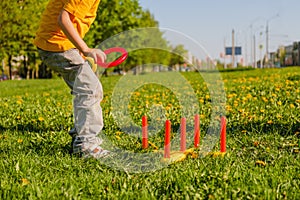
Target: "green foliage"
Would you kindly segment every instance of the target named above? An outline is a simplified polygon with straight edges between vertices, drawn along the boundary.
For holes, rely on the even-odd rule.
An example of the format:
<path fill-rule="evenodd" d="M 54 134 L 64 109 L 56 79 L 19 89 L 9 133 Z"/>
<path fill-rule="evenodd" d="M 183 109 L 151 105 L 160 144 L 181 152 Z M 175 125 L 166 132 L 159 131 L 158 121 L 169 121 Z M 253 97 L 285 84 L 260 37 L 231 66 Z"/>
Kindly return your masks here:
<path fill-rule="evenodd" d="M 184 55 L 186 56 L 187 54 L 187 50 L 185 50 L 183 45 L 179 45 L 177 46 L 173 49 L 173 56 L 171 58 L 170 64 L 172 65 L 179 64 L 183 64 L 185 61 L 184 57 L 181 56 Z"/>
<path fill-rule="evenodd" d="M 70 143 L 71 139 L 67 132 L 73 125 L 72 108 L 71 104 L 72 98 L 65 83 L 59 79 L 46 80 L 6 81 L 0 83 L 0 161 L 0 199 L 299 199 L 300 181 L 299 173 L 300 169 L 300 129 L 299 125 L 300 113 L 299 67 L 295 68 L 254 70 L 248 71 L 235 71 L 228 73 L 221 73 L 224 82 L 227 97 L 226 106 L 227 128 L 227 154 L 223 157 L 206 156 L 195 159 L 189 158 L 183 161 L 153 172 L 132 174 L 112 169 L 96 160 L 86 160 L 69 156 Z M 167 110 L 168 118 L 172 119 L 172 127 L 179 124 L 180 116 L 180 106 L 177 100 L 169 90 L 159 85 L 151 84 L 142 87 L 132 93 L 129 109 L 133 118 L 140 124 L 139 120 L 153 104 L 160 104 Z M 121 77 L 101 77 L 104 90 L 104 98 L 101 104 L 105 122 L 105 133 L 112 142 L 122 148 L 141 153 L 154 151 L 152 147 L 146 150 L 141 149 L 141 142 L 134 137 L 119 130 L 114 121 L 111 114 L 111 99 L 114 89 Z M 201 128 L 201 135 L 203 136 L 209 122 L 210 98 L 207 90 L 199 73 L 188 72 L 182 74 L 189 82 L 193 88 L 199 101 Z M 163 148 L 163 134 L 158 134 L 150 141 Z M 209 75 L 206 71 L 203 76 Z M 219 149 L 217 143 L 215 150 Z"/>
<path fill-rule="evenodd" d="M 23 72 L 25 77 L 29 68 L 36 68 L 40 63 L 37 61 L 38 55 L 35 48 L 32 43 L 39 25 L 40 17 L 49 0 L 20 0 L 16 1 L 2 0 L 0 10 L 0 26 L 1 30 L 0 35 L 0 60 L 10 58 L 10 63 L 12 56 L 26 56 L 30 59 L 21 66 L 20 72 Z M 99 7 L 97 17 L 90 30 L 84 39 L 90 47 L 95 47 L 108 39 L 125 31 L 145 27 L 157 27 L 158 23 L 147 9 L 144 11 L 137 0 L 102 0 Z M 140 51 L 130 52 L 128 61 L 121 66 L 125 71 L 149 60 L 155 63 L 167 64 L 171 61 L 168 52 L 158 51 L 153 50 Z M 163 37 L 163 33 L 158 29 L 151 31 L 152 36 L 147 33 L 141 33 L 134 41 L 130 40 L 127 43 L 134 42 L 137 47 L 140 44 L 152 46 L 159 46 L 164 49 L 173 49 L 168 46 L 168 42 Z M 131 45 L 126 44 L 128 48 Z"/>
<path fill-rule="evenodd" d="M 24 0 L 14 1 L 4 0 L 1 2 L 0 25 L 1 30 L 0 35 L 0 59 L 2 59 L 6 56 L 11 55 L 20 55 L 24 54 L 29 51 L 33 51 L 34 49 L 32 42 L 36 31 L 38 27 L 39 18 L 41 13 L 45 6 L 46 0 Z"/>

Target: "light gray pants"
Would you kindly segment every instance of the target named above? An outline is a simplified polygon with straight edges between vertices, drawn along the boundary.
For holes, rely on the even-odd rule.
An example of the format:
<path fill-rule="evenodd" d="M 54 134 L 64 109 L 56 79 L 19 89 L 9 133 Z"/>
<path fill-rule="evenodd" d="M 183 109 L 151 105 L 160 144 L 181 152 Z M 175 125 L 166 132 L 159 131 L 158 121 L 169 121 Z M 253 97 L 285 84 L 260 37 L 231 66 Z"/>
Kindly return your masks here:
<path fill-rule="evenodd" d="M 74 136 L 79 136 L 90 140 L 99 134 L 103 127 L 103 123 L 102 110 L 100 104 L 103 97 L 103 91 L 102 86 L 98 78 L 91 68 L 87 61 L 84 60 L 77 49 L 71 49 L 67 51 L 63 52 L 50 52 L 39 49 L 39 53 L 44 63 L 53 70 L 61 75 L 66 83 L 71 89 L 73 95 L 74 123 L 75 131 L 73 131 Z"/>

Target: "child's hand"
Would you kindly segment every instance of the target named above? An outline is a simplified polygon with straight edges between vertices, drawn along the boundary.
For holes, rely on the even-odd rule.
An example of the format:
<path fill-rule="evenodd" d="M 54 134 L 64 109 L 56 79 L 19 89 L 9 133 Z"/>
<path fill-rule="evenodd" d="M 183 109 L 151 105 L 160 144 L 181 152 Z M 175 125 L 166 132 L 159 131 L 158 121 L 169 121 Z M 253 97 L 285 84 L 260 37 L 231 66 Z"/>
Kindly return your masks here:
<path fill-rule="evenodd" d="M 84 52 L 84 56 L 93 58 L 96 64 L 97 63 L 99 62 L 104 63 L 106 59 L 106 55 L 102 50 L 98 49 L 89 49 L 89 51 L 88 52 Z"/>

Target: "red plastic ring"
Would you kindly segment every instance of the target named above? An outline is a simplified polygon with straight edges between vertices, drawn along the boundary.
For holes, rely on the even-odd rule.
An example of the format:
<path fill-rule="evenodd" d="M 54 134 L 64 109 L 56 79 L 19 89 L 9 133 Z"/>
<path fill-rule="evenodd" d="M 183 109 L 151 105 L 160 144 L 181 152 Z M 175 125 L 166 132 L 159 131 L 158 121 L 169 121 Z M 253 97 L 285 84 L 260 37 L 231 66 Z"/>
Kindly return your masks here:
<path fill-rule="evenodd" d="M 104 63 L 100 61 L 97 62 L 98 65 L 104 68 L 108 68 L 116 66 L 120 64 L 126 60 L 128 56 L 128 52 L 123 48 L 119 47 L 114 47 L 107 49 L 103 51 L 106 55 L 110 54 L 111 53 L 118 52 L 122 54 L 119 58 L 114 61 L 106 63 Z"/>

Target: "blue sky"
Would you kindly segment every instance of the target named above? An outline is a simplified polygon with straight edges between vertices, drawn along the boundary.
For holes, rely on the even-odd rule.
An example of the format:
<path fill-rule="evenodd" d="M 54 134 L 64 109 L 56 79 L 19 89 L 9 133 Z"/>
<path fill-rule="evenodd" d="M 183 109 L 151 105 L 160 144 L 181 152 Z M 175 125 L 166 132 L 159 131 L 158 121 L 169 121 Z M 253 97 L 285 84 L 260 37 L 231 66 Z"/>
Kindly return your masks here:
<path fill-rule="evenodd" d="M 220 52 L 224 52 L 224 46 L 231 46 L 232 42 L 232 30 L 234 30 L 235 45 L 242 46 L 242 50 L 244 59 L 249 60 L 251 56 L 251 48 L 253 55 L 254 47 L 253 39 L 255 35 L 256 47 L 256 54 L 258 58 L 261 52 L 266 53 L 266 27 L 267 21 L 269 26 L 269 51 L 275 51 L 281 45 L 288 45 L 295 41 L 300 41 L 300 0 L 139 0 L 140 5 L 151 12 L 161 28 L 166 28 L 181 32 L 199 43 L 203 46 L 210 57 L 220 59 Z M 257 48 L 261 43 L 262 49 Z M 172 39 L 169 40 L 173 43 Z"/>

